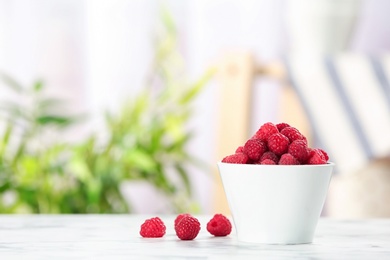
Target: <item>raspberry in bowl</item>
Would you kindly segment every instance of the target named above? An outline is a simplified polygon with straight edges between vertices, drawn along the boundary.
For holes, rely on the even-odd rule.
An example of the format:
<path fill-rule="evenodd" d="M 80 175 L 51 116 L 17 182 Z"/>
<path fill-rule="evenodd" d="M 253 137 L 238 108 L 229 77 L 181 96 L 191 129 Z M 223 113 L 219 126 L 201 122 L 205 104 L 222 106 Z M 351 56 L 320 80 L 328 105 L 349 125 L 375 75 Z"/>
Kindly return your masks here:
<path fill-rule="evenodd" d="M 226 156 L 222 161 L 217 163 L 228 203 L 233 218 L 238 240 L 242 242 L 272 244 L 295 244 L 312 243 L 318 220 L 322 211 L 330 181 L 334 164 L 330 162 L 327 154 L 323 149 L 309 147 L 306 138 L 295 128 L 283 123 L 283 125 L 270 123 L 265 123 L 250 140 L 257 140 L 247 142 L 233 154 Z"/>

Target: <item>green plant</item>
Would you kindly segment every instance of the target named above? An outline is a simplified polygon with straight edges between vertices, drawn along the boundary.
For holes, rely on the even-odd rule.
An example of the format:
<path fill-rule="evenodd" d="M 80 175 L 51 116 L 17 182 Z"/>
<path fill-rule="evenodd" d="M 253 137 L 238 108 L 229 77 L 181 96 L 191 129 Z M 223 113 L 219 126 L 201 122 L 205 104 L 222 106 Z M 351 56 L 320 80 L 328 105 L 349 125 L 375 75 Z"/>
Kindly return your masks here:
<path fill-rule="evenodd" d="M 194 84 L 188 84 L 184 71 L 184 63 L 177 46 L 177 33 L 173 22 L 168 13 L 164 11 L 161 32 L 156 42 L 154 60 L 145 88 L 135 97 L 126 102 L 118 113 L 106 113 L 105 118 L 107 137 L 103 139 L 95 133 L 86 137 L 84 142 L 74 144 L 60 143 L 57 138 L 47 140 L 50 134 L 55 136 L 66 130 L 80 118 L 61 113 L 66 110 L 66 102 L 44 96 L 43 83 L 38 82 L 30 88 L 23 88 L 15 80 L 3 75 L 3 80 L 23 102 L 3 104 L 1 115 L 5 122 L 4 129 L 0 137 L 0 212 L 5 213 L 22 212 L 45 213 L 113 213 L 132 212 L 120 191 L 120 184 L 125 180 L 145 180 L 169 197 L 172 204 L 172 211 L 190 211 L 194 209 L 191 197 L 191 184 L 187 168 L 191 163 L 199 163 L 187 151 L 187 146 L 193 135 L 187 124 L 192 114 L 192 103 L 214 72 L 210 70 Z"/>
<path fill-rule="evenodd" d="M 0 207 L 0 212 L 4 213 L 19 212 L 61 212 L 55 204 L 60 201 L 58 187 L 65 184 L 70 177 L 65 172 L 65 160 L 64 155 L 67 145 L 50 141 L 50 135 L 55 132 L 59 134 L 78 120 L 78 118 L 60 113 L 65 104 L 60 100 L 47 97 L 43 94 L 43 85 L 41 81 L 36 82 L 32 87 L 28 88 L 23 87 L 13 79 L 5 74 L 1 74 L 2 81 L 12 90 L 15 97 L 15 101 L 1 100 L 0 113 L 3 125 L 3 133 L 0 137 L 0 190 L 1 194 Z"/>

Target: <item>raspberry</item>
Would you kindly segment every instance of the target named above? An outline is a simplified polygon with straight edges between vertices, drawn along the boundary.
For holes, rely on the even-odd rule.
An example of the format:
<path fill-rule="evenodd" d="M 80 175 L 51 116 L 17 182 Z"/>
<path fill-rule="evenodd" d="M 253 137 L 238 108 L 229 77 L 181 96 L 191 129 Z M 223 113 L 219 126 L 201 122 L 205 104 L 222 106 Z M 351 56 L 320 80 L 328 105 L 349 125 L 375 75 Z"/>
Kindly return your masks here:
<path fill-rule="evenodd" d="M 227 157 L 223 158 L 222 162 L 226 163 L 241 164 L 245 164 L 249 162 L 249 159 L 247 155 L 243 153 L 236 153 L 236 154 L 225 156 Z"/>
<path fill-rule="evenodd" d="M 302 140 L 307 144 L 308 144 L 307 138 L 303 135 L 302 134 L 303 138 Z"/>
<path fill-rule="evenodd" d="M 175 226 L 176 235 L 182 240 L 191 240 L 195 239 L 199 232 L 201 227 L 199 221 L 194 217 L 190 215 L 186 215 L 181 217 L 181 218 Z"/>
<path fill-rule="evenodd" d="M 279 132 L 283 130 L 284 128 L 289 127 L 290 127 L 290 125 L 286 123 L 279 123 L 277 124 L 276 125 L 276 126 L 279 131 Z"/>
<path fill-rule="evenodd" d="M 292 127 L 286 127 L 281 131 L 281 135 L 282 134 L 287 137 L 290 141 L 291 142 L 295 141 L 296 140 L 306 140 L 306 139 L 296 128 Z"/>
<path fill-rule="evenodd" d="M 288 151 L 289 142 L 290 143 L 288 138 L 280 133 L 275 133 L 277 134 L 274 134 L 268 138 L 268 146 L 269 150 L 273 152 L 277 155 L 281 155 Z"/>
<path fill-rule="evenodd" d="M 260 161 L 261 162 L 267 159 L 269 159 L 275 162 L 275 164 L 277 164 L 279 160 L 279 157 L 274 153 L 270 151 L 266 152 L 261 156 Z"/>
<path fill-rule="evenodd" d="M 215 236 L 226 236 L 230 234 L 232 230 L 232 226 L 228 218 L 221 214 L 215 214 L 213 218 L 207 223 L 207 231 L 211 234 Z"/>
<path fill-rule="evenodd" d="M 326 164 L 326 160 L 324 155 L 323 154 L 320 149 L 311 149 L 307 163 L 308 164 L 314 165 L 319 164 Z"/>
<path fill-rule="evenodd" d="M 260 164 L 265 165 L 274 165 L 278 164 L 274 161 L 270 159 L 265 159 L 261 161 Z"/>
<path fill-rule="evenodd" d="M 243 150 L 244 153 L 253 161 L 258 161 L 267 149 L 266 144 L 259 139 L 249 139 L 245 144 Z"/>
<path fill-rule="evenodd" d="M 186 213 L 182 213 L 184 214 L 179 214 L 176 218 L 174 222 L 174 227 L 176 227 L 179 222 L 180 222 L 182 218 L 186 216 L 190 216 L 190 214 Z"/>
<path fill-rule="evenodd" d="M 268 138 L 272 135 L 279 132 L 278 128 L 272 123 L 270 122 L 263 124 L 255 134 L 254 137 L 255 138 L 262 140 L 263 142 L 267 142 Z"/>
<path fill-rule="evenodd" d="M 307 138 L 297 129 L 284 122 L 276 124 L 269 122 L 267 122 L 260 127 L 254 135 L 241 146 L 236 147 L 235 153 L 222 158 L 222 162 L 226 163 L 241 164 L 265 164 L 269 165 L 276 164 L 286 165 L 309 164 L 325 164 L 328 162 L 329 158 L 328 154 L 322 149 L 313 149 L 308 146 Z"/>
<path fill-rule="evenodd" d="M 142 237 L 149 238 L 163 237 L 164 236 L 166 231 L 166 227 L 163 222 L 159 217 L 153 217 L 155 218 L 148 219 L 141 225 L 140 234 Z"/>
<path fill-rule="evenodd" d="M 289 145 L 288 152 L 289 153 L 293 156 L 301 163 L 305 163 L 309 156 L 309 153 L 307 145 L 303 140 L 295 140 Z"/>
<path fill-rule="evenodd" d="M 328 155 L 324 150 L 320 149 L 318 149 L 323 155 L 325 160 L 328 161 L 329 160 L 329 156 Z"/>
<path fill-rule="evenodd" d="M 300 164 L 298 160 L 295 157 L 288 153 L 286 153 L 282 155 L 280 159 L 278 164 L 281 165 L 298 165 Z"/>
<path fill-rule="evenodd" d="M 236 150 L 235 153 L 242 153 L 243 151 L 243 146 L 239 146 Z"/>

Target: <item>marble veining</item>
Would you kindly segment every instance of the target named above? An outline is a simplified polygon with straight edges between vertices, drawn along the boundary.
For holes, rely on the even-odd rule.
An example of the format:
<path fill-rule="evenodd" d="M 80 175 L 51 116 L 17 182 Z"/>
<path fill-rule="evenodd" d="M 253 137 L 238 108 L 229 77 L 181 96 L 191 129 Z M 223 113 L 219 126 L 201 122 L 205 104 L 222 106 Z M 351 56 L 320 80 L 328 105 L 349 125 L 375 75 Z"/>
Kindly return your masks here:
<path fill-rule="evenodd" d="M 173 227 L 174 215 L 168 215 L 160 216 L 167 226 L 167 233 L 163 238 L 151 239 L 140 238 L 139 228 L 145 219 L 154 216 L 138 215 L 0 215 L 0 259 L 390 259 L 390 219 L 376 219 L 353 221 L 344 220 L 320 219 L 313 244 L 295 245 L 261 245 L 241 243 L 237 241 L 234 228 L 231 235 L 227 237 L 213 237 L 207 232 L 206 225 L 211 216 L 198 216 L 202 226 L 201 232 L 194 241 L 181 241 L 176 237 Z"/>

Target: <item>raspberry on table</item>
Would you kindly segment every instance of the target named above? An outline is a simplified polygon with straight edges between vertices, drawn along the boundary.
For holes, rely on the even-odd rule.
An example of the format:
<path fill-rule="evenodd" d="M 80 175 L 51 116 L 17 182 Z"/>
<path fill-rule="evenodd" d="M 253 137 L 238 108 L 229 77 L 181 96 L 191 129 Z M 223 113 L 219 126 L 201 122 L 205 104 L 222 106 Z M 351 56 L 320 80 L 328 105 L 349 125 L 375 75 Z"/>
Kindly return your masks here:
<path fill-rule="evenodd" d="M 176 225 L 180 222 L 183 217 L 187 216 L 191 216 L 191 215 L 187 213 L 183 213 L 181 214 L 180 214 L 175 218 L 174 223 L 174 227 L 176 227 Z"/>
<path fill-rule="evenodd" d="M 288 153 L 286 153 L 282 155 L 278 163 L 280 165 L 298 165 L 300 164 L 298 160 L 295 157 Z"/>
<path fill-rule="evenodd" d="M 230 234 L 232 230 L 232 226 L 231 223 L 228 218 L 221 214 L 215 214 L 211 220 L 207 223 L 207 231 L 211 234 L 215 236 L 226 236 Z"/>
<path fill-rule="evenodd" d="M 290 141 L 289 140 L 287 137 L 280 133 L 278 133 L 271 135 L 268 139 L 268 149 L 272 152 L 279 156 L 287 152 Z"/>
<path fill-rule="evenodd" d="M 166 227 L 163 222 L 159 217 L 153 217 L 155 218 L 148 219 L 141 225 L 140 234 L 142 237 L 149 238 L 153 238 L 162 237 L 164 236 L 166 231 Z"/>
<path fill-rule="evenodd" d="M 222 159 L 222 162 L 226 163 L 241 164 L 245 164 L 249 162 L 249 159 L 247 155 L 243 153 L 235 153 L 237 154 L 229 155 L 227 156 Z"/>
<path fill-rule="evenodd" d="M 277 164 L 279 160 L 279 158 L 274 152 L 268 151 L 264 153 L 261 157 L 259 161 L 261 162 L 267 159 L 269 159 L 275 162 L 275 164 Z"/>
<path fill-rule="evenodd" d="M 279 132 L 285 128 L 288 127 L 290 127 L 290 125 L 286 123 L 280 123 L 276 124 L 276 126 L 279 131 Z"/>
<path fill-rule="evenodd" d="M 265 160 L 261 160 L 260 164 L 265 165 L 274 165 L 278 164 L 274 161 L 270 159 L 263 159 Z"/>
<path fill-rule="evenodd" d="M 249 139 L 245 144 L 243 150 L 244 153 L 253 161 L 258 161 L 263 154 L 267 151 L 267 147 L 265 143 L 259 139 Z"/>
<path fill-rule="evenodd" d="M 286 127 L 281 131 L 281 135 L 282 134 L 287 137 L 290 141 L 291 142 L 295 141 L 296 140 L 306 140 L 306 144 L 307 142 L 306 137 L 303 136 L 296 128 L 292 127 Z"/>
<path fill-rule="evenodd" d="M 313 165 L 322 164 L 326 164 L 327 162 L 324 155 L 323 154 L 320 150 L 321 149 L 311 149 L 308 160 L 307 159 L 307 164 Z"/>
<path fill-rule="evenodd" d="M 175 228 L 176 235 L 177 235 L 179 239 L 184 240 L 191 240 L 195 239 L 199 232 L 201 227 L 200 226 L 200 222 L 194 217 L 190 215 L 185 215 L 181 217 L 181 218 L 177 223 L 174 228 Z"/>
<path fill-rule="evenodd" d="M 263 142 L 267 142 L 268 138 L 272 135 L 279 132 L 278 128 L 272 123 L 270 122 L 263 124 L 255 134 L 253 137 L 254 138 L 262 140 Z"/>
<path fill-rule="evenodd" d="M 309 156 L 309 151 L 307 145 L 308 144 L 303 141 L 305 140 L 295 140 L 289 145 L 288 149 L 288 153 L 295 157 L 301 164 L 304 164 L 307 160 Z"/>

